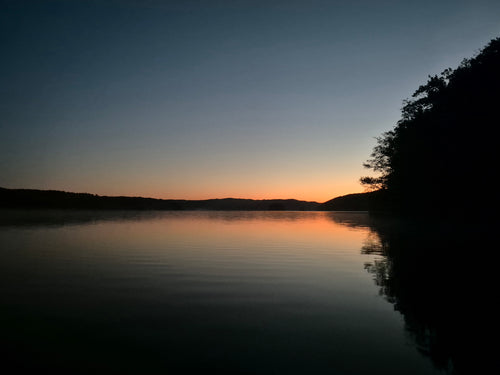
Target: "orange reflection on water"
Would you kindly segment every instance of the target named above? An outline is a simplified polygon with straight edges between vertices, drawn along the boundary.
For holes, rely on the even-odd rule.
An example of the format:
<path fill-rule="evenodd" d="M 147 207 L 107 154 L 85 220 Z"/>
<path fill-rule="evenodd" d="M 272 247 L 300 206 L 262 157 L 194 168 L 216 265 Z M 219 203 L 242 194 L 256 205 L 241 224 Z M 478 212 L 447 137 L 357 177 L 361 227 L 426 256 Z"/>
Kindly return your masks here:
<path fill-rule="evenodd" d="M 133 249 L 135 245 L 151 249 L 172 253 L 197 250 L 208 252 L 225 250 L 240 251 L 263 249 L 276 251 L 281 248 L 286 248 L 287 252 L 311 251 L 332 248 L 358 253 L 370 230 L 363 222 L 364 214 L 351 214 L 316 212 L 179 212 L 161 213 L 152 219 L 125 222 L 109 222 L 89 228 L 92 232 L 85 234 L 100 243 L 119 241 L 125 247 Z"/>
<path fill-rule="evenodd" d="M 51 251 L 64 252 L 66 257 L 105 260 L 115 263 L 130 262 L 140 258 L 145 262 L 149 260 L 158 264 L 185 265 L 232 262 L 232 266 L 246 262 L 261 264 L 285 262 L 307 258 L 309 262 L 317 263 L 346 261 L 360 263 L 362 257 L 361 250 L 371 232 L 366 222 L 367 214 L 314 212 L 231 212 L 199 211 L 201 212 L 171 212 L 139 213 L 131 218 L 112 218 L 79 225 L 60 228 L 56 231 L 45 230 L 36 234 L 37 242 L 43 237 L 43 242 L 52 242 Z"/>

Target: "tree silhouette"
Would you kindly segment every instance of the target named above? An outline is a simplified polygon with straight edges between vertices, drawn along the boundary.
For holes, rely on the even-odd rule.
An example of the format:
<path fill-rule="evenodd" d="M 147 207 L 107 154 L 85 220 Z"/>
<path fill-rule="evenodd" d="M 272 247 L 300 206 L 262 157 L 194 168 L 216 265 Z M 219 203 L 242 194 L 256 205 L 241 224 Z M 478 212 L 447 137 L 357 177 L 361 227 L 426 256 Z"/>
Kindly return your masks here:
<path fill-rule="evenodd" d="M 387 201 L 392 203 L 391 208 L 404 212 L 415 212 L 431 208 L 439 208 L 444 212 L 456 212 L 460 210 L 486 209 L 491 206 L 490 196 L 498 159 L 498 150 L 496 132 L 500 119 L 498 107 L 500 103 L 500 37 L 491 41 L 477 56 L 463 61 L 456 70 L 446 69 L 439 75 L 430 76 L 426 84 L 420 86 L 409 100 L 404 101 L 401 118 L 393 129 L 378 137 L 370 159 L 363 165 L 380 174 L 376 177 L 361 177 L 361 183 L 373 189 L 386 191 Z"/>

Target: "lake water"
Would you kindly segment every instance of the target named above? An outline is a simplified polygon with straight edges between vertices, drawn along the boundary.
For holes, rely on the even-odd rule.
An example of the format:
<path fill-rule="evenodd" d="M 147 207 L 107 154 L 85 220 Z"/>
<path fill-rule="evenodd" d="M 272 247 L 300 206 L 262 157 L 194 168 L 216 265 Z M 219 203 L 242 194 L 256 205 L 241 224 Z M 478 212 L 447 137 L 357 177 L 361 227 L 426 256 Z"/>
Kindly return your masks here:
<path fill-rule="evenodd" d="M 61 371 L 66 373 L 147 374 L 205 373 L 256 374 L 443 374 L 423 351 L 400 311 L 384 291 L 386 257 L 382 251 L 380 236 L 365 213 L 285 212 L 40 212 L 4 212 L 0 224 L 0 283 L 4 362 L 20 369 Z"/>

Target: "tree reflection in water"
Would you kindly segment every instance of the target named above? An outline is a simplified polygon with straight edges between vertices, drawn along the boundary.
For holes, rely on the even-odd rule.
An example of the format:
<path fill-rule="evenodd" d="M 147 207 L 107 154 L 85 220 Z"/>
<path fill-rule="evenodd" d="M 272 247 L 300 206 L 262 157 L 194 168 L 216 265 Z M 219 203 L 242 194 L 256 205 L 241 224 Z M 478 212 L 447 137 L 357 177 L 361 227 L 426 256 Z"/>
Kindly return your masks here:
<path fill-rule="evenodd" d="M 374 261 L 365 265 L 366 270 L 373 275 L 374 281 L 380 288 L 380 293 L 403 316 L 406 330 L 422 354 L 429 357 L 437 368 L 448 374 L 467 374 L 500 373 L 500 357 L 498 353 L 499 314 L 495 256 L 498 245 L 494 235 L 496 227 L 485 220 L 480 224 L 473 223 L 428 222 L 390 219 L 370 216 L 369 225 L 372 231 L 362 248 L 363 253 L 381 255 Z M 342 222 L 350 226 L 367 226 L 366 221 L 359 224 Z M 332 219 L 342 223 L 336 216 L 332 213 Z"/>

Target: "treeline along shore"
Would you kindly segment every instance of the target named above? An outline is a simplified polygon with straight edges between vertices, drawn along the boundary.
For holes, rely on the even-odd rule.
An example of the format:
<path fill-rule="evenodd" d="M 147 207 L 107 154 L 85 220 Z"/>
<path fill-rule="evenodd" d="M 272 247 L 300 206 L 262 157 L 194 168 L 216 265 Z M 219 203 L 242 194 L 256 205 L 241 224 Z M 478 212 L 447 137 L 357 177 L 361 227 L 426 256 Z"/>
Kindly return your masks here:
<path fill-rule="evenodd" d="M 321 203 L 291 199 L 279 199 L 261 200 L 228 198 L 224 199 L 190 200 L 166 199 L 159 199 L 139 197 L 113 196 L 102 196 L 86 193 L 77 193 L 61 191 L 25 189 L 12 189 L 0 188 L 0 208 L 9 209 L 80 209 L 133 210 L 291 210 L 296 211 L 321 210 Z"/>
<path fill-rule="evenodd" d="M 234 210 L 277 211 L 281 210 L 296 211 L 379 211 L 386 199 L 386 194 L 382 191 L 349 194 L 337 197 L 322 203 L 311 201 L 305 201 L 293 199 L 265 199 L 261 200 L 232 198 L 199 200 L 160 199 L 140 197 L 114 196 L 102 196 L 94 194 L 69 192 L 52 190 L 20 189 L 9 189 L 0 187 L 0 209 L 74 209 L 133 210 Z"/>
<path fill-rule="evenodd" d="M 245 210 L 274 211 L 278 210 L 299 211 L 367 211 L 372 210 L 380 199 L 381 193 L 377 192 L 351 194 L 338 197 L 323 203 L 311 201 L 304 201 L 293 199 L 266 199 L 260 200 L 231 198 L 199 200 L 160 199 L 140 197 L 114 196 L 102 196 L 94 194 L 47 190 L 25 189 L 9 189 L 0 187 L 0 208 L 7 209 L 94 209 L 113 210 Z"/>

